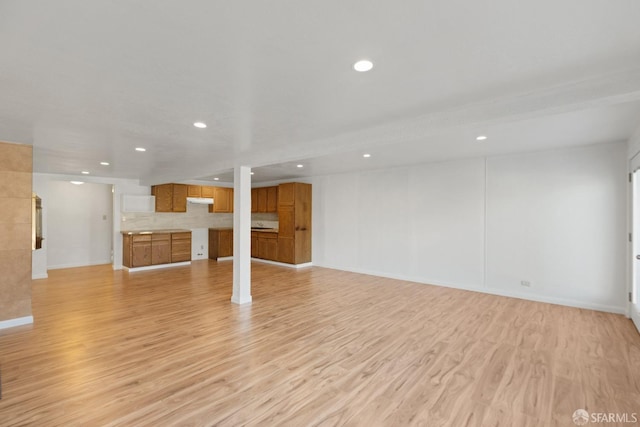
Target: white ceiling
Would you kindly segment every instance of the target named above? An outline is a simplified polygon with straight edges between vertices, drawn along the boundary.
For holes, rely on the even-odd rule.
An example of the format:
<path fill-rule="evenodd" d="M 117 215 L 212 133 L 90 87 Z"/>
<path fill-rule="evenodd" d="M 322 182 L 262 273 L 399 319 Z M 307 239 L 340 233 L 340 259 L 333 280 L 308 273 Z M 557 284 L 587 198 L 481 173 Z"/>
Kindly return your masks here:
<path fill-rule="evenodd" d="M 141 179 L 146 184 L 217 176 L 230 181 L 229 170 L 239 164 L 255 167 L 255 182 L 475 156 L 627 140 L 640 124 L 640 3 L 636 0 L 540 0 L 532 3 L 497 0 L 490 2 L 404 0 L 400 2 L 369 0 L 307 2 L 293 1 L 172 1 L 0 0 L 0 140 L 33 144 L 35 172 L 78 174 L 84 169 L 98 176 Z M 360 58 L 370 58 L 376 66 L 368 73 L 353 72 L 352 64 Z M 206 121 L 208 128 L 200 131 L 191 125 L 195 121 Z M 490 137 L 481 145 L 474 140 L 479 133 Z M 144 154 L 133 151 L 139 145 L 148 149 Z M 363 160 L 364 151 L 373 155 Z"/>

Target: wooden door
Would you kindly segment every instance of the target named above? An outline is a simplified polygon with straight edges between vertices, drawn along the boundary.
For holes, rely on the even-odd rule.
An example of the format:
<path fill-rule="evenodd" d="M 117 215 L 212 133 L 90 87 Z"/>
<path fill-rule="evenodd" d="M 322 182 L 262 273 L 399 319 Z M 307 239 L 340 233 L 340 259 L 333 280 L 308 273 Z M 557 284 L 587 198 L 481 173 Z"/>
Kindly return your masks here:
<path fill-rule="evenodd" d="M 188 186 L 184 184 L 173 184 L 173 205 L 172 212 L 186 212 L 187 208 L 187 202 L 186 200 L 188 192 Z"/>

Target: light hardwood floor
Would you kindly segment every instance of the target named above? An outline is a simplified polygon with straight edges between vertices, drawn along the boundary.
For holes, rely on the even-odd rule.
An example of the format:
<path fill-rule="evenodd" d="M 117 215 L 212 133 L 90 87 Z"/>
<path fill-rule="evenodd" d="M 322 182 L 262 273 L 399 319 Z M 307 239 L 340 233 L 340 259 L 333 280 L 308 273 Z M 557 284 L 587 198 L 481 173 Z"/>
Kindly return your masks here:
<path fill-rule="evenodd" d="M 572 413 L 580 407 L 592 412 L 640 413 L 640 337 L 629 320 L 616 315 L 392 280 L 314 267 L 300 271 L 257 263 L 253 264 L 253 303 L 247 307 L 230 304 L 232 268 L 231 262 L 197 261 L 190 266 L 129 274 L 103 266 L 51 271 L 49 279 L 33 281 L 34 325 L 0 332 L 0 358 L 3 396 L 0 405 L 0 426 L 195 426 L 199 425 L 372 426 L 573 426 Z"/>

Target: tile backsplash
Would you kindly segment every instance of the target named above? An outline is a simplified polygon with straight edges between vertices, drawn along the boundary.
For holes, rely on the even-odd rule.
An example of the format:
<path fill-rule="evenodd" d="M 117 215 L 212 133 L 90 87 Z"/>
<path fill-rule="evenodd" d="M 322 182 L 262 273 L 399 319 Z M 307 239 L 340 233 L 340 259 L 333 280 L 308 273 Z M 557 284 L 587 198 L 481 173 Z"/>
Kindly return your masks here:
<path fill-rule="evenodd" d="M 121 231 L 138 231 L 168 229 L 222 228 L 233 227 L 233 213 L 208 213 L 208 205 L 187 203 L 187 213 L 165 213 L 147 212 L 143 213 L 121 212 Z M 252 226 L 278 228 L 278 217 L 277 213 L 252 213 Z"/>
<path fill-rule="evenodd" d="M 137 231 L 167 229 L 220 228 L 229 227 L 233 227 L 233 213 L 208 213 L 208 205 L 187 203 L 187 213 L 139 213 L 123 212 L 121 216 L 121 231 Z"/>

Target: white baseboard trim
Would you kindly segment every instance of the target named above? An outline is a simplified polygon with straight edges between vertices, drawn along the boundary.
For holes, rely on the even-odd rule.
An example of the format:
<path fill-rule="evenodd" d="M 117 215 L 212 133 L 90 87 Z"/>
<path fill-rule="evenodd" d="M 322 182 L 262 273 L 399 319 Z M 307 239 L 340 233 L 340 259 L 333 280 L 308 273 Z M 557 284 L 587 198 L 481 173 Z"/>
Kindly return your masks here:
<path fill-rule="evenodd" d="M 441 282 L 436 280 L 432 281 L 424 278 L 393 274 L 362 269 L 347 269 L 343 267 L 327 265 L 320 265 L 316 264 L 317 266 L 356 273 L 407 281 L 423 284 L 477 292 L 493 295 L 520 299 L 565 306 L 621 314 L 626 316 L 628 313 L 627 307 L 621 307 L 568 299 L 517 292 L 513 292 L 484 286 L 466 285 L 461 285 Z"/>
<path fill-rule="evenodd" d="M 139 267 L 131 268 L 124 266 L 123 268 L 129 272 L 133 272 L 153 270 L 158 269 L 174 267 L 181 266 L 187 266 L 191 264 L 191 261 L 187 261 L 183 262 L 179 262 L 166 264 L 160 264 L 148 266 Z"/>
<path fill-rule="evenodd" d="M 84 267 L 101 265 L 112 264 L 112 262 L 109 258 L 108 260 L 92 262 L 87 264 L 88 263 L 75 263 L 55 265 L 51 266 L 47 266 L 47 270 L 64 269 L 69 268 Z"/>
<path fill-rule="evenodd" d="M 256 258 L 251 258 L 252 261 L 254 261 L 267 264 L 275 265 L 284 267 L 296 269 L 304 268 L 313 266 L 313 263 L 309 262 L 310 263 L 295 264 L 291 264 L 278 262 L 267 260 Z"/>
<path fill-rule="evenodd" d="M 20 326 L 31 324 L 33 323 L 33 316 L 26 316 L 24 317 L 17 318 L 1 321 L 0 322 L 0 330 Z"/>
<path fill-rule="evenodd" d="M 231 302 L 239 305 L 248 304 L 252 302 L 252 297 L 250 296 L 246 297 L 243 299 L 240 298 L 235 295 L 232 295 L 231 300 Z"/>
<path fill-rule="evenodd" d="M 33 274 L 32 276 L 32 280 L 42 279 L 46 279 L 48 278 L 48 274 L 46 273 L 42 273 L 40 274 Z"/>
<path fill-rule="evenodd" d="M 631 306 L 631 319 L 639 333 L 640 333 L 640 307 L 635 306 Z"/>
<path fill-rule="evenodd" d="M 231 261 L 235 258 L 233 256 L 230 256 L 226 257 L 221 257 L 217 258 L 216 262 L 217 261 Z"/>

